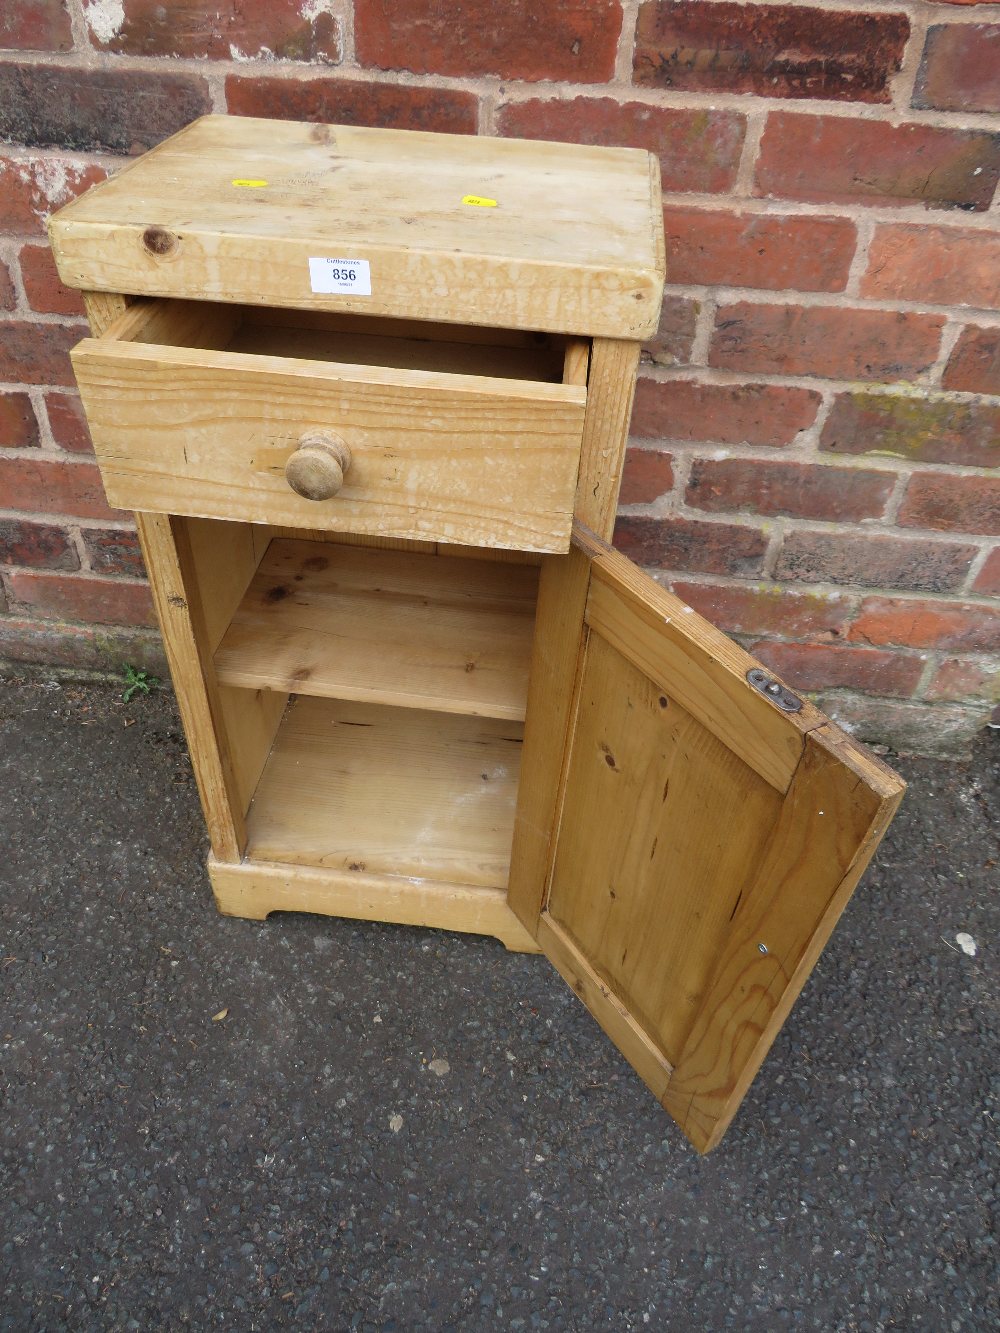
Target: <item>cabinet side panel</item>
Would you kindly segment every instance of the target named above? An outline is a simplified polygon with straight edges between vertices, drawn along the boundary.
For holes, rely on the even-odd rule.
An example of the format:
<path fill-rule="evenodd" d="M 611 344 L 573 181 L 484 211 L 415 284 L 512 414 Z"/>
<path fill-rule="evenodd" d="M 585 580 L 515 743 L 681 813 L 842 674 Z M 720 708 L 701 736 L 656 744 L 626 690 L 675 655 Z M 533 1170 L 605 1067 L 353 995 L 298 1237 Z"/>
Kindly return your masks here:
<path fill-rule="evenodd" d="M 222 737 L 230 739 L 231 784 L 224 778 L 225 763 L 215 738 L 198 719 L 213 712 L 206 688 L 185 665 L 197 636 L 193 624 L 177 625 L 186 615 L 176 601 L 169 608 L 175 631 L 169 634 L 161 614 L 160 623 L 212 842 L 221 858 L 236 859 L 245 836 L 240 819 L 249 804 L 288 696 L 233 690 L 217 690 L 215 719 Z M 208 661 L 256 567 L 259 551 L 251 525 L 202 522 L 189 532 L 188 555 L 192 574 L 201 584 L 205 667 L 212 670 Z M 158 614 L 163 599 L 171 595 L 159 586 L 163 579 L 152 566 L 164 541 L 177 554 L 166 520 L 160 525 L 139 514 L 136 518 Z M 91 332 L 98 338 L 128 309 L 127 297 L 116 293 L 84 292 L 83 297 Z M 206 746 L 215 754 L 205 757 Z M 193 737 L 199 737 L 197 752 Z"/>
<path fill-rule="evenodd" d="M 587 402 L 575 507 L 575 519 L 606 540 L 610 540 L 614 528 L 617 503 L 632 408 L 640 349 L 639 342 L 595 338 L 591 350 Z"/>
<path fill-rule="evenodd" d="M 258 533 L 251 524 L 187 518 L 174 520 L 182 524 L 187 535 L 191 573 L 197 584 L 205 637 L 206 669 L 218 684 L 218 674 L 210 660 L 229 627 L 267 547 L 268 528 Z M 246 813 L 269 753 L 288 698 L 287 692 L 217 686 L 225 737 L 236 782 L 239 812 Z"/>
<path fill-rule="evenodd" d="M 576 686 L 584 648 L 584 618 L 590 579 L 590 560 L 575 546 L 567 555 L 547 557 L 542 565 L 531 663 L 508 897 L 511 908 L 532 934 L 536 933 L 554 841 L 562 777 L 575 705 Z"/>
<path fill-rule="evenodd" d="M 197 581 L 182 520 L 167 516 L 136 513 L 136 523 L 191 758 L 213 850 L 219 860 L 239 861 L 246 839 L 239 784 L 229 752 L 222 707 L 212 668 L 198 602 Z"/>
<path fill-rule="evenodd" d="M 128 302 L 125 296 L 113 293 L 95 292 L 81 292 L 92 336 L 100 337 L 111 324 L 125 312 Z"/>

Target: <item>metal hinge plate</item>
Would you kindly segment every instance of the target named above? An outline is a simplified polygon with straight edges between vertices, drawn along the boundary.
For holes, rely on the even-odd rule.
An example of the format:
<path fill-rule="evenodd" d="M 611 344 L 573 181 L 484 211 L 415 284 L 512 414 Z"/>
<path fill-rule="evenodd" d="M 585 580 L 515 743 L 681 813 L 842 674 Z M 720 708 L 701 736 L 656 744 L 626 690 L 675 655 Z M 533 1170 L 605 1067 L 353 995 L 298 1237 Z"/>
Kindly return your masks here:
<path fill-rule="evenodd" d="M 762 668 L 751 668 L 746 675 L 746 679 L 752 686 L 769 699 L 785 712 L 793 713 L 801 711 L 803 706 L 802 700 L 789 690 L 779 681 L 771 677 Z"/>

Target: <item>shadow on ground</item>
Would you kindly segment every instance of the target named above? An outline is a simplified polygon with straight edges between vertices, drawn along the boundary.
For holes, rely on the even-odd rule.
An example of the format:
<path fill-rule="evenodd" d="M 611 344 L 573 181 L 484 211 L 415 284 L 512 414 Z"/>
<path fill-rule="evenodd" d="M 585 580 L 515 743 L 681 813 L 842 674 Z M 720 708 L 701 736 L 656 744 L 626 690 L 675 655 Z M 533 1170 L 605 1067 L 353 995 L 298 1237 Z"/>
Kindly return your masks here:
<path fill-rule="evenodd" d="M 720 1150 L 699 1159 L 544 960 L 508 954 L 495 941 L 290 915 L 259 924 L 218 918 L 208 897 L 201 816 L 171 696 L 123 702 L 106 688 L 15 682 L 0 686 L 0 743 L 4 757 L 0 928 L 0 1329 L 399 1329 L 954 1330 L 995 1328 L 999 1319 L 996 1248 L 998 987 L 998 877 L 996 733 L 984 737 L 971 764 L 904 761 L 912 788 L 902 810 Z M 980 947 L 970 958 L 954 942 L 964 930 Z"/>

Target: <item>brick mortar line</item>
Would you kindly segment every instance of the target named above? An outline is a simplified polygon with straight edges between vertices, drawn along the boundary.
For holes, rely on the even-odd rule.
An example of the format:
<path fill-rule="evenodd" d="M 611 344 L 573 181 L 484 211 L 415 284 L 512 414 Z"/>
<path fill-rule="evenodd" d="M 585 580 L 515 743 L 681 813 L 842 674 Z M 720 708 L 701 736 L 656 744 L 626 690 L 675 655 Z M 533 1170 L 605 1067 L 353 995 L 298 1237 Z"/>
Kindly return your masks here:
<path fill-rule="evenodd" d="M 230 58 L 190 57 L 156 55 L 148 56 L 91 51 L 95 59 L 78 59 L 80 52 L 0 50 L 0 65 L 24 65 L 106 72 L 182 74 L 206 79 L 215 71 L 224 78 L 230 75 L 245 75 L 257 77 L 278 77 L 294 82 L 308 82 L 318 78 L 438 89 L 444 91 L 465 91 L 479 96 L 487 86 L 497 89 L 523 81 L 505 79 L 498 75 L 459 75 L 417 74 L 404 70 L 382 70 L 372 66 L 351 66 L 343 62 L 314 62 L 257 58 L 234 60 Z M 563 87 L 563 81 L 552 80 L 526 84 L 526 86 Z M 614 88 L 610 83 L 570 85 L 587 89 Z"/>
<path fill-rule="evenodd" d="M 0 320 L 9 320 L 32 313 L 24 283 L 19 254 L 24 245 L 5 233 L 0 232 L 0 261 L 7 267 L 13 282 L 15 301 L 13 309 L 0 312 Z"/>
<path fill-rule="evenodd" d="M 734 93 L 721 90 L 708 91 L 652 88 L 634 84 L 626 89 L 615 83 L 582 84 L 559 81 L 500 80 L 503 86 L 503 103 L 513 105 L 535 100 L 572 102 L 578 99 L 608 99 L 621 103 L 640 103 L 652 109 L 688 111 L 693 110 L 736 111 L 747 117 L 778 112 L 885 123 L 895 126 L 917 124 L 941 129 L 995 132 L 1000 126 L 1000 112 L 982 111 L 949 111 L 909 106 L 901 109 L 890 103 L 872 103 L 843 100 L 801 99 Z M 422 75 L 410 77 L 444 79 L 448 76 Z"/>
<path fill-rule="evenodd" d="M 988 701 L 945 700 L 927 700 L 908 697 L 874 695 L 844 686 L 828 686 L 814 690 L 801 692 L 815 700 L 828 701 L 826 709 L 835 725 L 851 734 L 856 726 L 850 717 L 838 723 L 834 710 L 836 703 L 858 699 L 891 704 L 902 709 L 923 715 L 929 712 L 961 713 L 963 720 L 976 721 L 984 725 L 989 721 L 983 710 L 989 707 Z M 888 753 L 888 747 L 884 747 L 881 753 Z"/>
<path fill-rule="evenodd" d="M 856 221 L 856 240 L 855 251 L 850 264 L 844 288 L 843 295 L 853 297 L 860 297 L 860 286 L 869 264 L 870 247 L 875 234 L 877 223 L 871 217 L 858 217 Z"/>
<path fill-rule="evenodd" d="M 702 367 L 698 365 L 646 365 L 639 379 L 651 380 L 656 384 L 668 384 L 675 380 L 692 380 L 700 384 L 711 384 L 726 388 L 738 388 L 753 384 L 767 384 L 786 389 L 810 389 L 817 393 L 829 388 L 840 393 L 868 393 L 883 397 L 893 396 L 916 400 L 927 399 L 931 394 L 927 386 L 911 380 L 850 380 L 831 376 L 783 375 L 770 371 L 731 371 L 722 367 Z M 986 407 L 1000 407 L 1000 397 L 993 393 L 972 393 L 964 389 L 934 389 L 933 400 L 965 405 L 982 404 Z"/>
<path fill-rule="evenodd" d="M 73 546 L 77 552 L 80 570 L 89 573 L 94 573 L 89 553 L 84 543 L 80 524 L 67 526 L 65 530 Z"/>
<path fill-rule="evenodd" d="M 37 311 L 26 305 L 25 310 L 8 311 L 0 312 L 0 329 L 4 322 L 13 322 L 14 318 L 21 322 L 33 323 L 49 326 L 53 325 L 66 327 L 72 329 L 78 326 L 81 328 L 81 336 L 87 336 L 87 329 L 82 316 L 78 315 L 63 315 Z M 0 246 L 4 238 L 0 232 Z"/>
<path fill-rule="evenodd" d="M 477 136 L 492 137 L 495 131 L 497 117 L 498 101 L 498 95 L 491 90 L 479 96 L 477 107 Z"/>
<path fill-rule="evenodd" d="M 228 108 L 225 87 L 225 75 L 223 71 L 213 71 L 205 76 L 213 113 L 218 114 L 227 114 Z"/>
<path fill-rule="evenodd" d="M 342 62 L 350 68 L 355 67 L 357 63 L 356 52 L 356 39 L 354 19 L 354 7 L 353 0 L 334 0 L 333 11 L 338 23 L 341 45 Z"/>
<path fill-rule="evenodd" d="M 765 514 L 736 510 L 704 510 L 686 501 L 685 494 L 692 458 L 686 464 L 679 458 L 674 487 L 656 500 L 620 507 L 620 512 L 627 516 L 666 519 L 674 517 L 711 523 L 720 523 L 766 531 L 770 539 L 772 525 L 780 529 L 781 537 L 802 531 L 826 535 L 843 534 L 845 527 L 849 527 L 854 535 L 865 537 L 889 537 L 898 541 L 912 540 L 933 545 L 975 546 L 977 553 L 990 552 L 996 547 L 996 537 L 988 535 L 942 532 L 918 528 L 903 528 L 890 524 L 884 515 L 847 522 L 841 518 L 817 519 L 784 514 Z"/>
<path fill-rule="evenodd" d="M 939 316 L 961 324 L 1000 325 L 1000 309 L 990 310 L 974 307 L 935 304 L 921 301 L 891 300 L 853 295 L 845 291 L 837 292 L 802 291 L 794 288 L 768 289 L 717 284 L 668 284 L 663 288 L 666 295 L 702 302 L 710 296 L 719 305 L 743 303 L 780 306 L 793 305 L 844 310 L 854 309 Z"/>
<path fill-rule="evenodd" d="M 900 70 L 891 81 L 893 104 L 901 115 L 910 112 L 917 78 L 923 57 L 929 20 L 926 14 L 919 13 L 910 16 L 910 31 L 904 51 Z"/>
<path fill-rule="evenodd" d="M 5 625 L 12 623 L 28 624 L 58 630 L 63 628 L 70 629 L 82 628 L 97 633 L 104 632 L 157 639 L 162 637 L 157 627 L 140 625 L 104 624 L 94 622 L 50 619 L 37 614 L 26 614 L 27 604 L 17 603 L 7 615 L 0 614 L 0 630 Z M 0 650 L 0 668 L 7 666 L 23 667 L 28 664 L 4 656 Z M 53 671 L 74 671 L 74 668 L 62 668 L 42 662 L 41 666 Z M 115 675 L 109 672 L 104 675 Z"/>
<path fill-rule="evenodd" d="M 784 522 L 779 516 L 770 531 L 765 530 L 767 537 L 767 544 L 761 560 L 761 572 L 763 576 L 776 581 L 774 572 L 783 547 L 786 533 L 786 527 Z"/>
<path fill-rule="evenodd" d="M 926 373 L 927 386 L 943 392 L 943 378 L 945 370 L 965 325 L 949 316 L 942 330 L 938 356 L 935 362 Z"/>
<path fill-rule="evenodd" d="M 709 350 L 714 330 L 717 313 L 717 299 L 713 290 L 709 289 L 699 298 L 700 306 L 695 323 L 695 329 L 688 355 L 688 362 L 691 366 L 707 368 Z"/>
<path fill-rule="evenodd" d="M 663 496 L 656 498 L 663 501 L 663 516 L 676 513 L 683 500 L 690 477 L 692 458 L 681 455 L 672 459 L 673 484 Z"/>
<path fill-rule="evenodd" d="M 9 562 L 0 562 L 0 567 L 7 576 L 14 571 L 56 576 L 60 578 L 68 578 L 77 581 L 94 581 L 116 586 L 147 587 L 149 582 L 145 579 L 123 574 L 117 575 L 101 573 L 91 569 L 64 570 L 40 566 L 28 566 L 13 564 Z M 21 601 L 14 596 L 14 602 Z"/>
<path fill-rule="evenodd" d="M 66 8 L 69 16 L 72 36 L 74 53 L 79 54 L 82 60 L 89 63 L 88 58 L 94 53 L 89 38 L 89 30 L 86 22 L 82 0 L 66 0 Z"/>
<path fill-rule="evenodd" d="M 29 161 L 41 158 L 55 160 L 83 168 L 94 165 L 120 169 L 137 159 L 100 150 L 91 151 L 58 148 L 50 146 L 34 146 L 16 142 L 0 141 L 0 157 L 13 161 Z"/>
<path fill-rule="evenodd" d="M 93 468 L 97 466 L 95 455 L 64 450 L 58 448 L 51 453 L 35 446 L 19 447 L 0 446 L 0 461 L 12 459 L 22 459 L 27 461 L 33 458 L 43 457 L 47 459 L 57 458 L 73 466 L 89 466 Z M 25 386 L 21 386 L 22 392 Z"/>
<path fill-rule="evenodd" d="M 9 509 L 0 509 L 0 515 L 4 519 L 35 523 L 46 526 L 60 528 L 68 533 L 75 529 L 92 529 L 101 531 L 135 533 L 135 526 L 125 522 L 103 519 L 90 519 L 85 516 L 47 513 Z M 0 560 L 0 564 L 20 567 L 13 561 Z"/>
<path fill-rule="evenodd" d="M 931 601 L 949 605 L 957 603 L 971 606 L 977 610 L 1000 610 L 1000 599 L 990 598 L 983 594 L 937 593 L 895 589 L 890 587 L 861 587 L 857 585 L 843 585 L 826 582 L 802 583 L 760 578 L 741 579 L 734 575 L 709 573 L 704 571 L 685 571 L 672 568 L 666 570 L 653 566 L 640 566 L 647 571 L 654 571 L 658 582 L 666 580 L 695 583 L 701 586 L 720 586 L 736 591 L 753 588 L 770 595 L 776 589 L 812 598 L 820 597 L 826 600 L 844 600 L 851 604 L 846 610 L 847 622 L 850 626 L 861 612 L 861 603 L 867 598 L 878 597 L 896 600 L 920 602 Z M 993 657 L 992 653 L 971 651 L 966 655 Z M 928 652 L 934 649 L 910 650 Z"/>
<path fill-rule="evenodd" d="M 899 511 L 904 497 L 909 487 L 912 474 L 900 471 L 896 475 L 896 480 L 886 502 L 881 518 L 881 522 L 901 531 L 914 531 L 898 524 Z"/>
<path fill-rule="evenodd" d="M 970 563 L 969 569 L 963 582 L 963 587 L 967 592 L 971 592 L 972 586 L 982 570 L 991 553 L 988 547 L 980 550 Z"/>
<path fill-rule="evenodd" d="M 793 448 L 807 452 L 812 459 L 819 455 L 821 437 L 827 421 L 833 410 L 835 398 L 835 391 L 825 385 L 821 390 L 821 399 L 812 425 L 797 434 L 792 443 Z"/>
<path fill-rule="evenodd" d="M 45 457 L 52 453 L 63 454 L 67 452 L 59 447 L 53 433 L 43 390 L 37 386 L 30 386 L 28 391 L 38 426 L 40 444 L 39 450 Z"/>
<path fill-rule="evenodd" d="M 615 67 L 613 78 L 615 84 L 626 87 L 631 87 L 637 30 L 638 17 L 641 0 L 622 0 L 622 25 L 616 52 Z"/>
<path fill-rule="evenodd" d="M 34 458 L 46 461 L 68 461 L 73 460 L 97 466 L 95 454 L 65 449 L 58 445 L 51 430 L 51 423 L 46 420 L 45 442 L 35 446 L 0 446 L 0 461 L 13 458 L 29 459 Z M 21 386 L 21 391 L 29 390 L 38 386 Z M 43 438 L 43 432 L 40 428 L 39 439 Z M 2 507 L 2 497 L 0 497 L 0 507 Z"/>
<path fill-rule="evenodd" d="M 753 183 L 760 152 L 761 143 L 767 119 L 767 113 L 761 108 L 755 108 L 748 114 L 745 134 L 735 176 L 732 187 L 732 195 L 737 198 L 751 197 L 753 193 Z"/>
<path fill-rule="evenodd" d="M 743 215 L 806 218 L 844 219 L 859 224 L 870 221 L 883 225 L 910 225 L 980 231 L 995 237 L 998 230 L 998 220 L 991 210 L 967 212 L 960 209 L 929 208 L 921 204 L 882 205 L 829 201 L 820 203 L 775 197 L 755 196 L 740 197 L 729 193 L 691 192 L 662 190 L 664 208 L 689 208 L 702 211 L 721 210 Z"/>
<path fill-rule="evenodd" d="M 782 98 L 714 91 L 660 89 L 613 82 L 578 83 L 566 80 L 537 80 L 507 79 L 494 74 L 468 75 L 415 74 L 405 70 L 384 70 L 371 66 L 252 59 L 245 61 L 97 53 L 98 62 L 73 60 L 81 53 L 10 51 L 0 52 L 0 64 L 23 64 L 57 67 L 189 74 L 206 78 L 212 70 L 227 74 L 279 77 L 304 82 L 324 77 L 337 79 L 466 92 L 479 96 L 489 89 L 503 94 L 504 103 L 531 100 L 574 100 L 579 97 L 608 97 L 619 102 L 640 101 L 657 108 L 738 110 L 746 114 L 756 110 L 793 112 L 799 114 L 935 126 L 940 128 L 994 131 L 1000 127 L 1000 113 L 959 111 L 955 112 L 909 107 L 902 112 L 890 102 L 873 103 L 838 100 Z"/>
<path fill-rule="evenodd" d="M 784 513 L 757 513 L 743 509 L 703 509 L 687 502 L 687 487 L 693 463 L 701 460 L 690 455 L 676 457 L 672 488 L 655 499 L 618 507 L 620 513 L 643 519 L 694 519 L 708 523 L 734 523 L 743 528 L 767 529 L 770 524 L 779 525 L 783 536 L 790 532 L 814 532 L 843 535 L 845 531 L 860 537 L 890 537 L 898 541 L 923 541 L 932 545 L 959 545 L 963 547 L 976 547 L 977 553 L 994 551 L 997 538 L 988 533 L 938 532 L 930 528 L 900 528 L 883 513 L 863 519 L 816 519 Z M 903 485 L 903 481 L 897 481 L 893 493 Z M 729 461 L 710 459 L 704 461 Z"/>
<path fill-rule="evenodd" d="M 733 371 L 724 368 L 677 365 L 673 367 L 651 365 L 643 368 L 640 378 L 659 383 L 696 379 L 699 383 L 727 387 L 736 387 L 762 384 L 788 388 L 802 388 L 818 392 L 828 388 L 836 391 L 912 398 L 919 401 L 931 396 L 927 387 L 910 381 L 889 381 L 786 375 L 770 372 Z M 932 394 L 935 402 L 947 401 L 965 405 L 980 403 L 990 407 L 1000 406 L 1000 396 L 973 393 L 959 390 L 937 390 Z"/>
<path fill-rule="evenodd" d="M 811 441 L 783 446 L 717 443 L 712 441 L 688 441 L 665 437 L 640 438 L 631 436 L 627 447 L 644 451 L 666 451 L 678 455 L 700 455 L 707 461 L 724 461 L 733 460 L 760 463 L 805 463 L 813 466 L 851 471 L 873 471 L 909 478 L 917 472 L 935 477 L 950 476 L 997 480 L 998 468 L 982 465 L 926 463 L 893 455 L 839 455 L 817 450 Z M 993 538 L 1000 543 L 1000 533 Z"/>
<path fill-rule="evenodd" d="M 950 13 L 942 13 L 941 0 L 753 0 L 753 3 L 775 8 L 789 8 L 828 12 L 843 12 L 861 17 L 870 13 L 897 14 L 904 13 L 911 17 L 918 16 L 937 17 L 943 24 L 953 19 Z M 987 22 L 992 17 L 1000 17 L 1000 3 L 986 3 L 978 6 Z M 954 21 L 959 24 L 975 23 L 976 17 L 959 10 Z M 702 0 L 702 3 L 712 4 L 715 0 Z"/>
<path fill-rule="evenodd" d="M 941 661 L 941 655 L 929 649 L 923 655 L 924 667 L 914 687 L 911 699 L 924 699 L 928 688 L 937 674 Z"/>

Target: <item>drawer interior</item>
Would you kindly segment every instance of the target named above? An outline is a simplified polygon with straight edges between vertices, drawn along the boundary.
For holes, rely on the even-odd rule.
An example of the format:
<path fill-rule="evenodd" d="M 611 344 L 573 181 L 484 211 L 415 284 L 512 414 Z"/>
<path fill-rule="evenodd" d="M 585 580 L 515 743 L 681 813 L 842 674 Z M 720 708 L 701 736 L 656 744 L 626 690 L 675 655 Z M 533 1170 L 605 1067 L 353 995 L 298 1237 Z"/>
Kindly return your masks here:
<path fill-rule="evenodd" d="M 564 383 L 569 349 L 580 349 L 579 341 L 556 335 L 302 311 L 183 301 L 140 301 L 130 308 L 118 331 L 117 340 L 341 364 L 377 366 L 548 383 Z"/>

